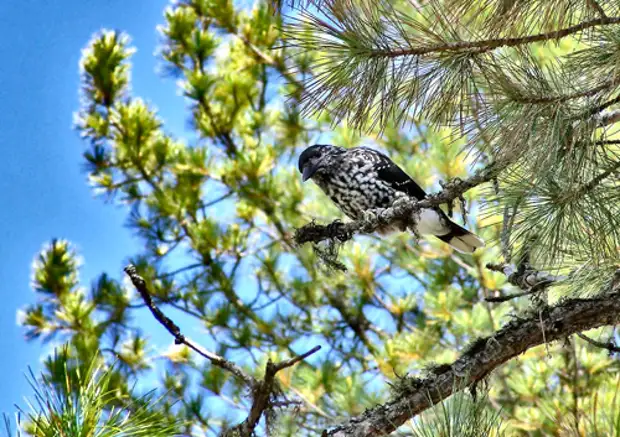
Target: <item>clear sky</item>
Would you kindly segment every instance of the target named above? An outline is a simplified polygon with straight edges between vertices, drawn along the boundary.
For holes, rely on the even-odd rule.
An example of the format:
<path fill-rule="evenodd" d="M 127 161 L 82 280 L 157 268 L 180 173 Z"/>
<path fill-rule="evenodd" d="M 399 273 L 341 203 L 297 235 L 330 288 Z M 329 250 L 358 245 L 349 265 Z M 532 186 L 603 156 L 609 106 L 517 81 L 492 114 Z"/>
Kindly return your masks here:
<path fill-rule="evenodd" d="M 166 0 L 0 0 L 0 225 L 0 354 L 0 413 L 14 413 L 14 402 L 23 406 L 23 396 L 32 393 L 24 376 L 30 364 L 37 371 L 45 346 L 38 342 L 26 343 L 22 329 L 16 324 L 16 311 L 36 298 L 29 286 L 32 260 L 43 244 L 54 238 L 68 239 L 76 245 L 85 262 L 81 272 L 82 284 L 88 286 L 98 273 L 105 271 L 120 279 L 124 259 L 140 250 L 138 243 L 123 226 L 125 215 L 123 210 L 93 197 L 81 166 L 84 146 L 72 125 L 73 112 L 78 108 L 79 60 L 82 49 L 94 33 L 103 27 L 127 31 L 137 49 L 133 59 L 133 92 L 151 102 L 158 108 L 168 130 L 179 135 L 184 131 L 186 114 L 173 79 L 161 77 L 156 71 L 158 61 L 153 55 L 159 40 L 155 26 L 162 23 Z"/>

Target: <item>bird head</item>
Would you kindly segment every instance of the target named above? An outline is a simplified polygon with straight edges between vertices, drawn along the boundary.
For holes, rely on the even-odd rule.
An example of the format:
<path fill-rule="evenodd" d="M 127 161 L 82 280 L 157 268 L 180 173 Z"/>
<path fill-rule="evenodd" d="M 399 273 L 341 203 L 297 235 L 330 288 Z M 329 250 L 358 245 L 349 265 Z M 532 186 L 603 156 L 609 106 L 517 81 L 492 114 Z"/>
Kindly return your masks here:
<path fill-rule="evenodd" d="M 305 181 L 311 178 L 327 164 L 328 158 L 337 148 L 330 145 L 313 145 L 304 150 L 299 157 L 298 166 L 300 173 L 302 173 L 302 180 Z"/>

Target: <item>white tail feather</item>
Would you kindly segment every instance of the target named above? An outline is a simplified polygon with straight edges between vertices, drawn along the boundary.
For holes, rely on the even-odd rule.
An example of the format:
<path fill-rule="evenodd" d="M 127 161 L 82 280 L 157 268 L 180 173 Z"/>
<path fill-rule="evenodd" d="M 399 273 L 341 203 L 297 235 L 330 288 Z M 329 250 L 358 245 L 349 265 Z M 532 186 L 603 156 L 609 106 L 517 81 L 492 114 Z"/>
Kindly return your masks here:
<path fill-rule="evenodd" d="M 480 247 L 484 247 L 485 243 L 481 238 L 476 235 L 472 233 L 468 233 L 463 235 L 452 237 L 448 242 L 448 244 L 458 251 L 464 253 L 473 253 L 475 249 Z"/>

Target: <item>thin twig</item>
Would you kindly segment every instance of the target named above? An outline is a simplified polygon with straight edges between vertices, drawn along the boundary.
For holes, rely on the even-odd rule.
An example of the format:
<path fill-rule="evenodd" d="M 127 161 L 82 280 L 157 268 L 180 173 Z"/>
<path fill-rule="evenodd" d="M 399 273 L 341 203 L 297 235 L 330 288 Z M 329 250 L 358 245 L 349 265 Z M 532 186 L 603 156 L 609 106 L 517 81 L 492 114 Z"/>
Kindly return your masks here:
<path fill-rule="evenodd" d="M 178 274 L 186 271 L 189 270 L 204 266 L 203 263 L 195 263 L 177 269 L 173 271 L 172 271 L 160 274 L 162 275 L 157 276 L 157 279 L 164 279 Z"/>
<path fill-rule="evenodd" d="M 580 332 L 575 334 L 580 338 L 594 346 L 600 348 L 607 349 L 611 353 L 620 353 L 620 347 L 616 346 L 616 344 L 610 341 L 605 343 L 606 342 L 601 342 L 593 339 L 587 336 Z"/>
<path fill-rule="evenodd" d="M 587 4 L 598 13 L 601 18 L 607 18 L 607 16 L 604 10 L 599 3 L 595 0 L 587 0 Z"/>
<path fill-rule="evenodd" d="M 524 292 L 508 294 L 495 296 L 491 296 L 485 297 L 485 302 L 500 303 L 505 302 L 516 298 L 532 294 L 538 290 L 529 289 L 531 290 L 524 291 Z"/>
<path fill-rule="evenodd" d="M 124 270 L 141 296 L 143 300 L 155 318 L 175 339 L 175 344 L 184 344 L 208 360 L 213 364 L 223 369 L 228 371 L 243 381 L 250 387 L 256 386 L 256 380 L 245 372 L 238 366 L 232 362 L 196 344 L 184 336 L 181 332 L 180 328 L 169 318 L 154 304 L 149 291 L 146 285 L 146 281 L 137 273 L 135 266 L 127 265 Z"/>
<path fill-rule="evenodd" d="M 305 353 L 292 358 L 288 360 L 283 361 L 274 365 L 274 373 L 277 373 L 279 371 L 292 366 L 305 359 L 313 354 L 317 352 L 322 348 L 319 344 L 313 348 Z"/>

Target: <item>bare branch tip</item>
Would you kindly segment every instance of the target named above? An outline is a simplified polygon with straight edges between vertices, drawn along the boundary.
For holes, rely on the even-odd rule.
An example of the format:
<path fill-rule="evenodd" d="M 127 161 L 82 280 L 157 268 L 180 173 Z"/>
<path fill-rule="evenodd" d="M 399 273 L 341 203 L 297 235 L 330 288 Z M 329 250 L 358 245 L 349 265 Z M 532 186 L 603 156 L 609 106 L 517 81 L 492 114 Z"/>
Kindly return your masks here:
<path fill-rule="evenodd" d="M 290 367 L 307 358 L 317 352 L 322 348 L 319 344 L 317 346 L 302 354 L 292 358 L 275 364 L 274 367 L 275 371 L 274 373 L 284 369 Z"/>

